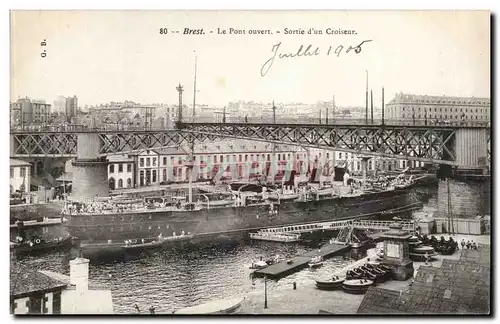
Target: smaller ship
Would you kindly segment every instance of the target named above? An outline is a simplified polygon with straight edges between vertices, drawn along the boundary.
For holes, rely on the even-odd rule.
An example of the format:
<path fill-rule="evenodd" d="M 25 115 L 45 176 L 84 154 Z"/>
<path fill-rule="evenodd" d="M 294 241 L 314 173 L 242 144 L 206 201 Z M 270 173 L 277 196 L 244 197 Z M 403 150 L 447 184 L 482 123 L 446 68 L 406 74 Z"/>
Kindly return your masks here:
<path fill-rule="evenodd" d="M 25 240 L 18 236 L 16 243 L 12 242 L 10 244 L 10 250 L 17 255 L 21 255 L 40 252 L 51 252 L 59 250 L 70 249 L 73 244 L 72 237 L 65 237 L 55 238 L 51 240 L 45 240 L 41 238 L 37 238 L 33 239 Z"/>
<path fill-rule="evenodd" d="M 260 231 L 258 232 L 249 234 L 250 238 L 254 240 L 270 241 L 277 242 L 286 243 L 297 242 L 301 241 L 301 236 L 300 234 L 290 233 L 280 233 L 268 232 Z"/>
<path fill-rule="evenodd" d="M 315 256 L 310 260 L 308 264 L 310 268 L 315 268 L 319 267 L 323 265 L 324 261 L 322 256 Z"/>

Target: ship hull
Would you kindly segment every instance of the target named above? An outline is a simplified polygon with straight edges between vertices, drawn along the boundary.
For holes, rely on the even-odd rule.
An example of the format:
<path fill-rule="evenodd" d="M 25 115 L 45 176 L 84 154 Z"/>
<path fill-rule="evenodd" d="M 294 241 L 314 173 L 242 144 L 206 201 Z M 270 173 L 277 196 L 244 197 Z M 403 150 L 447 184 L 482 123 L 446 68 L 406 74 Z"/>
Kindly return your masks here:
<path fill-rule="evenodd" d="M 279 205 L 273 205 L 277 212 L 271 213 L 269 205 L 265 204 L 252 206 L 238 207 L 224 207 L 192 211 L 154 211 L 130 213 L 85 215 L 67 215 L 68 220 L 64 225 L 70 234 L 85 242 L 102 242 L 155 237 L 161 234 L 166 237 L 184 234 L 190 234 L 199 239 L 218 237 L 224 234 L 234 234 L 268 227 L 289 225 L 338 219 L 366 215 L 375 215 L 384 211 L 402 207 L 415 202 L 409 189 L 366 194 L 355 197 L 341 197 L 305 202 L 283 202 Z"/>

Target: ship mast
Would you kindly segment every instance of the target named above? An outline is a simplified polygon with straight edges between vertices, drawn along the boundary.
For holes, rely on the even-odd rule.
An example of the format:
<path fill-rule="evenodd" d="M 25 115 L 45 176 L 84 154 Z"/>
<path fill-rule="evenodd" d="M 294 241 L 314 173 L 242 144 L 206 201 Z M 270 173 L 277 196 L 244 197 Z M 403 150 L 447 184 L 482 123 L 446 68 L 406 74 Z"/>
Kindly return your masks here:
<path fill-rule="evenodd" d="M 195 56 L 195 60 L 194 77 L 194 85 L 193 102 L 192 119 L 193 123 L 195 119 L 195 115 L 196 99 L 196 87 L 197 69 L 197 56 Z"/>
<path fill-rule="evenodd" d="M 187 164 L 186 162 L 187 169 L 189 173 L 189 184 L 188 191 L 189 189 L 188 197 L 190 205 L 193 201 L 193 190 L 192 183 L 193 177 L 194 157 L 194 137 L 190 143 L 189 154 L 189 160 Z"/>

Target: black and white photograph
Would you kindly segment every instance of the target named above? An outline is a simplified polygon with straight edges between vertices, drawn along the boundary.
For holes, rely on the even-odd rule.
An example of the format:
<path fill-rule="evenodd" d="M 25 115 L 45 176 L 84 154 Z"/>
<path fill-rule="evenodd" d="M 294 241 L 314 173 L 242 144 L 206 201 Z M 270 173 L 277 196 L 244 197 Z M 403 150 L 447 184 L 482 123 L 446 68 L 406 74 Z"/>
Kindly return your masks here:
<path fill-rule="evenodd" d="M 456 315 L 491 316 L 492 112 L 491 63 L 492 12 L 482 10 L 15 10 L 9 12 L 9 61 L 10 271 L 10 315 L 168 315 L 175 318 L 187 315 L 312 315 Z"/>

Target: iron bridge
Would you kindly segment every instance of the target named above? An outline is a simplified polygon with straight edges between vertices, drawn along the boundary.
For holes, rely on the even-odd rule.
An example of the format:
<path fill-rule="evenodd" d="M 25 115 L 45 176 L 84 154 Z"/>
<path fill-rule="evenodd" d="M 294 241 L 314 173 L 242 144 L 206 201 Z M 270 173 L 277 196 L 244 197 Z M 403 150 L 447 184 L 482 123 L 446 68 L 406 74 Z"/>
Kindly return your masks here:
<path fill-rule="evenodd" d="M 77 157 L 77 134 L 96 133 L 100 141 L 99 156 L 106 156 L 116 154 L 133 154 L 148 149 L 182 146 L 187 143 L 223 140 L 230 138 L 242 139 L 348 152 L 360 155 L 374 156 L 456 165 L 456 133 L 466 129 L 479 129 L 475 127 L 449 125 L 406 125 L 340 124 L 328 125 L 314 124 L 224 123 L 183 123 L 177 125 L 177 129 L 167 130 L 92 130 L 66 131 L 19 131 L 11 132 L 11 157 Z M 487 155 L 490 160 L 490 128 L 485 126 L 480 129 L 487 129 Z"/>

